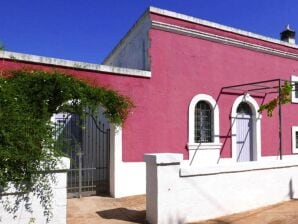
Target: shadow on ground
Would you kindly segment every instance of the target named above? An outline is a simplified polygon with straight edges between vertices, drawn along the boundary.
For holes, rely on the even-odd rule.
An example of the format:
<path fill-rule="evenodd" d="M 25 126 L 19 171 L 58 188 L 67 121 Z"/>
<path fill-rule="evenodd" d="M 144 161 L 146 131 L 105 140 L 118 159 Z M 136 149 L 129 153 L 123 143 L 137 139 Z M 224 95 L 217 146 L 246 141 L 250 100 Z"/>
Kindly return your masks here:
<path fill-rule="evenodd" d="M 132 222 L 144 224 L 147 223 L 146 220 L 146 211 L 144 210 L 141 211 L 124 208 L 114 208 L 116 209 L 112 209 L 101 211 L 97 211 L 96 213 L 101 217 L 105 219 L 114 219 L 119 220 Z"/>
<path fill-rule="evenodd" d="M 209 220 L 201 222 L 197 223 L 200 224 L 200 223 L 203 224 L 232 224 L 232 222 L 229 222 L 221 220 Z"/>

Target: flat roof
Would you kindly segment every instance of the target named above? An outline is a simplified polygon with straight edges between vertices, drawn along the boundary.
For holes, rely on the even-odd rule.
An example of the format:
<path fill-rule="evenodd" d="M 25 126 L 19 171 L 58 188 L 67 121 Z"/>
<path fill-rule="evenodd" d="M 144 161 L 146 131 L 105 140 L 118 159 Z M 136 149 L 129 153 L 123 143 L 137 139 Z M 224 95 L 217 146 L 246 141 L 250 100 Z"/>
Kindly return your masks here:
<path fill-rule="evenodd" d="M 242 30 L 216 23 L 194 17 L 163 9 L 158 8 L 156 7 L 150 6 L 148 10 L 149 12 L 169 17 L 185 21 L 202 25 L 214 28 L 221 30 L 230 32 L 244 36 L 245 36 L 261 40 L 266 41 L 277 44 L 292 48 L 298 49 L 298 45 L 294 44 L 291 44 L 283 41 L 258 34 L 257 34 L 247 31 Z"/>

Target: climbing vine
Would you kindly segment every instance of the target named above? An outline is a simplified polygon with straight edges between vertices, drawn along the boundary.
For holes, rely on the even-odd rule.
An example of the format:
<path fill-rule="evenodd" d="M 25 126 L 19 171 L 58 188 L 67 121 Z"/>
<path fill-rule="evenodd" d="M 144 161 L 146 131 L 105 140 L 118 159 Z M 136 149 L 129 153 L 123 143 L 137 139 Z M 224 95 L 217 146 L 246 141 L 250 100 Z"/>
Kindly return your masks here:
<path fill-rule="evenodd" d="M 8 212 L 16 214 L 20 202 L 25 200 L 27 210 L 31 211 L 30 201 L 28 195 L 31 192 L 40 199 L 40 202 L 44 209 L 44 213 L 49 221 L 52 215 L 51 210 L 51 204 L 52 192 L 50 186 L 50 181 L 55 181 L 52 172 L 58 164 L 58 158 L 63 153 L 55 146 L 54 133 L 54 127 L 50 120 L 53 114 L 61 112 L 73 113 L 81 115 L 88 109 L 88 113 L 94 113 L 99 106 L 105 108 L 105 115 L 110 122 L 119 125 L 121 125 L 127 117 L 133 105 L 132 101 L 127 97 L 121 95 L 110 89 L 91 86 L 83 81 L 76 79 L 71 76 L 55 71 L 55 72 L 18 70 L 9 73 L 4 76 L 0 77 L 0 185 L 2 188 L 2 192 L 9 192 L 9 189 L 12 185 L 15 192 L 19 192 L 16 197 L 16 201 L 13 206 L 8 203 L 3 203 Z"/>
<path fill-rule="evenodd" d="M 289 81 L 285 81 L 284 85 L 280 88 L 280 96 L 278 96 L 273 99 L 267 103 L 260 106 L 259 111 L 261 114 L 263 111 L 267 111 L 267 115 L 268 117 L 272 117 L 274 109 L 278 106 L 279 102 L 282 104 L 285 104 L 291 102 L 291 98 L 292 86 Z"/>

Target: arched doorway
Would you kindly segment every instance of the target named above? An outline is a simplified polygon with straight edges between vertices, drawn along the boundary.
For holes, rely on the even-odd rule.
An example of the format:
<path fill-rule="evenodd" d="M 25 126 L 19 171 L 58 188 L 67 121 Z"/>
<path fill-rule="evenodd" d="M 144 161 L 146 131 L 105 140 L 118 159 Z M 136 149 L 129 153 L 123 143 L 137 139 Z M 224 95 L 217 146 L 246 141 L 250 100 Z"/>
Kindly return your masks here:
<path fill-rule="evenodd" d="M 250 107 L 247 103 L 243 102 L 241 102 L 238 107 L 237 110 L 237 114 L 235 122 L 236 128 L 236 138 L 237 150 L 236 154 L 237 158 L 237 162 L 253 161 L 253 154 L 254 153 L 253 146 L 253 135 L 254 137 L 253 128 L 252 111 Z"/>
<path fill-rule="evenodd" d="M 261 114 L 258 113 L 259 108 L 258 104 L 254 98 L 247 94 L 237 97 L 233 104 L 231 114 L 231 137 L 232 155 L 232 159 L 236 162 L 253 161 L 258 161 L 261 157 Z"/>
<path fill-rule="evenodd" d="M 103 112 L 103 108 L 98 108 L 95 115 L 88 114 L 88 108 L 84 109 L 87 113 L 80 116 L 76 114 L 62 113 L 54 114 L 51 119 L 54 125 L 55 131 L 55 146 L 65 153 L 65 156 L 70 157 L 70 168 L 67 173 L 67 195 L 69 198 L 76 197 L 89 196 L 109 193 L 110 164 L 110 125 Z"/>

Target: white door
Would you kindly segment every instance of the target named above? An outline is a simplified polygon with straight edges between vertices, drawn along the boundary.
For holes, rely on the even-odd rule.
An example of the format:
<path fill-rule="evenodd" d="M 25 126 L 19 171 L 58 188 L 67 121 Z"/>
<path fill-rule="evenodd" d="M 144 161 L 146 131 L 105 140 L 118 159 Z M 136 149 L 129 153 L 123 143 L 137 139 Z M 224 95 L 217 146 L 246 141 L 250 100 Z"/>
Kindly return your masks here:
<path fill-rule="evenodd" d="M 242 103 L 238 106 L 237 110 L 236 127 L 237 132 L 236 130 L 237 155 L 237 161 L 239 162 L 252 161 L 253 159 L 253 151 L 252 136 L 253 138 L 252 129 L 252 115 L 251 110 L 248 104 L 246 103 Z"/>

